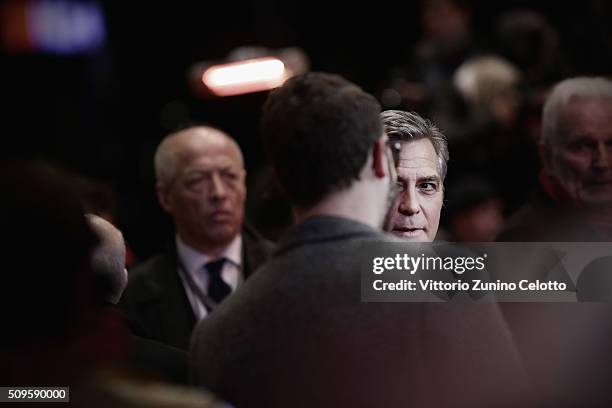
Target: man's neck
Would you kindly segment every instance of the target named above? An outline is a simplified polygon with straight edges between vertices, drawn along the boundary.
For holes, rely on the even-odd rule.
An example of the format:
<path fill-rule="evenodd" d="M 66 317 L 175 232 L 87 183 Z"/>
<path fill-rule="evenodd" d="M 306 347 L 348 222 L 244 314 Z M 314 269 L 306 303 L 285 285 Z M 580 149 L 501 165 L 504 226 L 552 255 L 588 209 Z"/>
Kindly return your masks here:
<path fill-rule="evenodd" d="M 184 244 L 201 253 L 211 258 L 215 258 L 219 256 L 225 252 L 229 246 L 233 241 L 233 239 L 227 243 L 219 244 L 211 244 L 198 242 L 195 240 L 189 238 L 179 232 L 178 234 L 179 238 Z"/>
<path fill-rule="evenodd" d="M 354 220 L 370 226 L 376 229 L 381 229 L 381 220 L 384 214 L 384 206 L 379 203 L 381 201 L 379 197 L 373 197 L 374 192 L 364 182 L 355 182 L 350 188 L 332 193 L 327 196 L 317 204 L 307 209 L 294 208 L 297 223 L 300 223 L 309 218 L 317 216 L 334 216 Z"/>

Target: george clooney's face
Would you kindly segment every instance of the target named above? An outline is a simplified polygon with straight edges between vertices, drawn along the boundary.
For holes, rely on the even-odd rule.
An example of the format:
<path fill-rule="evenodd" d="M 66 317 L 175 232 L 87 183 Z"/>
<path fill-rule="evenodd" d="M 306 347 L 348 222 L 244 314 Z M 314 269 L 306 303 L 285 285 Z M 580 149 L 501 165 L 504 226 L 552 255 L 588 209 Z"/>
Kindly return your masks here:
<path fill-rule="evenodd" d="M 442 181 L 438 166 L 438 159 L 433 144 L 426 138 L 411 141 L 399 142 L 401 146 L 396 164 L 397 176 L 397 187 L 399 191 L 399 195 L 392 210 L 391 232 L 398 237 L 417 242 L 430 242 L 434 240 L 438 229 L 443 196 Z"/>

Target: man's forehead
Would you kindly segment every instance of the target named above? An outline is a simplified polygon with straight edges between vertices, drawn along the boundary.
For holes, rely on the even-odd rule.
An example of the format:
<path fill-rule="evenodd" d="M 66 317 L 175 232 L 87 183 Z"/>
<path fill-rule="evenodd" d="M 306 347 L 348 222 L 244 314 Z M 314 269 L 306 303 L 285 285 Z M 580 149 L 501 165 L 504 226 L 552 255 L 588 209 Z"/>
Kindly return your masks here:
<path fill-rule="evenodd" d="M 219 131 L 210 131 L 188 130 L 175 135 L 174 150 L 179 165 L 194 161 L 211 162 L 221 161 L 232 162 L 241 167 L 243 166 L 242 156 L 238 146 L 234 141 L 224 134 Z"/>
<path fill-rule="evenodd" d="M 415 167 L 397 167 L 397 178 L 401 180 L 412 180 L 416 181 L 420 180 L 439 181 L 441 180 L 437 168 L 429 166 L 423 167 L 413 166 Z"/>
<path fill-rule="evenodd" d="M 212 171 L 215 170 L 224 170 L 228 169 L 235 170 L 242 169 L 242 165 L 234 157 L 226 155 L 196 155 L 192 155 L 190 159 L 183 161 L 182 167 L 185 172 Z"/>
<path fill-rule="evenodd" d="M 612 98 L 592 97 L 581 97 L 577 98 L 573 98 L 561 109 L 560 122 L 563 128 L 571 134 L 578 132 L 598 132 L 609 130 L 612 123 Z"/>
<path fill-rule="evenodd" d="M 438 174 L 437 168 L 438 161 L 436 153 L 432 143 L 427 139 L 424 138 L 405 142 L 400 142 L 400 150 L 397 159 L 396 165 L 398 169 L 423 169 L 424 171 L 433 170 L 436 175 Z"/>

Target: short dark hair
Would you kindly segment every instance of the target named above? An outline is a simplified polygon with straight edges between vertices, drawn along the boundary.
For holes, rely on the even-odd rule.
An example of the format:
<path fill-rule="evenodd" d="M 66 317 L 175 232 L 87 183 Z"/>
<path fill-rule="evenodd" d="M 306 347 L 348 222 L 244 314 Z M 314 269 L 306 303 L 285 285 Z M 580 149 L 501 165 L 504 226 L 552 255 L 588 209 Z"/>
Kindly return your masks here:
<path fill-rule="evenodd" d="M 449 154 L 447 140 L 443 133 L 430 121 L 421 117 L 416 113 L 397 110 L 388 110 L 381 113 L 381 117 L 387 134 L 391 143 L 398 142 L 403 142 L 425 138 L 431 142 L 435 150 L 438 160 L 438 168 L 442 181 L 445 177 L 447 172 L 447 163 L 449 159 Z"/>
<path fill-rule="evenodd" d="M 357 179 L 367 159 L 368 152 L 383 133 L 382 124 L 379 116 L 380 106 L 376 99 L 354 84 L 337 75 L 322 73 L 310 73 L 287 80 L 283 86 L 270 93 L 263 109 L 262 120 L 262 134 L 266 151 L 282 187 L 294 205 L 304 208 L 310 207 L 332 192 L 347 188 Z"/>

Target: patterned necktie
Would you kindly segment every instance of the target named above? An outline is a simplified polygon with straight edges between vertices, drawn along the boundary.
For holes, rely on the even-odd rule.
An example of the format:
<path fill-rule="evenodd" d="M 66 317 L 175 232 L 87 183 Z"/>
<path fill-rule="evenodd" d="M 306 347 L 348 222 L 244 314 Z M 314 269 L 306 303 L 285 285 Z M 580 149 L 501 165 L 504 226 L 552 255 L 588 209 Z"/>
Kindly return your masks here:
<path fill-rule="evenodd" d="M 215 302 L 220 303 L 225 297 L 231 293 L 231 287 L 222 279 L 221 274 L 222 269 L 224 264 L 226 260 L 225 258 L 221 258 L 206 264 L 205 267 L 208 273 L 209 278 L 208 291 L 208 296 L 214 300 Z"/>

